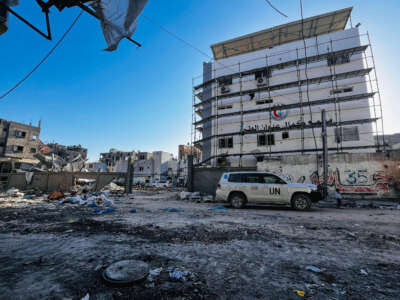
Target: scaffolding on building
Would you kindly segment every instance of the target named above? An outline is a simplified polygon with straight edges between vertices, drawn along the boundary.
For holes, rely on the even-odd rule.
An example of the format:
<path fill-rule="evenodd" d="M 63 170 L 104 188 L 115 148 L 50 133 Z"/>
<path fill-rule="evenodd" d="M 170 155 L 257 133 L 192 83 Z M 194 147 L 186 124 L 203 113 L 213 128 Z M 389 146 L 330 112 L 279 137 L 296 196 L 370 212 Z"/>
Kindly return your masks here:
<path fill-rule="evenodd" d="M 347 151 L 361 149 L 370 149 L 374 151 L 385 151 L 382 102 L 379 88 L 374 56 L 369 33 L 356 35 L 360 40 L 360 46 L 334 52 L 334 43 L 347 38 L 356 38 L 354 36 L 318 43 L 317 35 L 315 44 L 245 61 L 230 65 L 222 66 L 214 61 L 211 80 L 206 80 L 200 76 L 193 78 L 192 120 L 191 141 L 192 145 L 201 148 L 203 143 L 211 143 L 212 152 L 210 156 L 203 159 L 201 163 L 215 166 L 224 164 L 226 156 L 239 157 L 239 166 L 242 167 L 242 160 L 243 156 L 270 157 L 285 154 L 306 154 L 313 153 L 318 154 L 323 150 L 316 145 L 315 149 L 305 149 L 305 140 L 313 138 L 305 136 L 304 131 L 308 129 L 320 128 L 321 124 L 311 122 L 310 125 L 304 122 L 305 108 L 310 109 L 310 117 L 320 112 L 312 112 L 313 106 L 333 104 L 333 109 L 326 108 L 327 112 L 333 112 L 335 117 L 329 122 L 328 127 L 333 127 L 336 134 L 342 131 L 345 125 L 372 123 L 372 132 L 360 132 L 360 135 L 372 135 L 373 139 L 370 145 L 345 147 L 342 138 L 334 148 L 329 148 L 330 153 L 343 153 Z M 244 110 L 244 95 L 253 95 L 257 101 L 271 99 L 271 92 L 297 87 L 297 92 L 281 93 L 274 96 L 291 101 L 298 97 L 298 102 L 280 105 L 281 110 L 294 108 L 299 109 L 299 124 L 282 128 L 272 126 L 272 113 L 276 107 L 270 101 L 266 107 Z M 255 142 L 246 142 L 245 135 L 252 134 L 293 131 L 300 131 L 300 138 L 290 137 L 286 140 L 300 140 L 300 148 L 282 151 L 274 151 L 270 143 L 265 151 L 244 151 L 245 144 Z M 330 83 L 332 91 L 339 90 L 339 80 L 360 76 L 360 80 L 353 84 L 366 84 L 367 93 L 343 96 L 334 92 L 329 98 L 304 101 L 302 87 L 307 87 L 313 84 Z M 243 90 L 244 83 L 249 80 L 246 76 L 264 72 L 270 74 L 277 70 L 281 71 L 291 67 L 296 68 L 297 80 L 277 85 L 270 85 L 270 76 L 267 76 L 266 81 L 263 85 L 258 85 L 256 89 Z M 302 79 L 301 74 L 304 70 L 301 65 L 315 63 L 327 60 L 330 71 L 330 75 L 313 78 Z M 362 61 L 363 68 L 346 72 L 337 72 L 337 65 L 329 62 L 332 57 L 347 56 L 351 57 L 358 55 L 351 62 L 358 60 Z M 258 113 L 265 113 L 265 118 L 254 120 L 253 121 L 265 121 L 269 126 L 250 130 L 244 128 L 244 116 Z M 219 125 L 221 118 L 240 116 L 239 122 L 233 121 L 232 124 L 240 122 L 240 130 L 233 132 L 220 132 Z M 342 121 L 342 115 L 343 111 L 365 109 L 369 108 L 370 118 Z M 239 136 L 231 142 L 235 144 L 239 143 L 240 149 L 239 153 L 228 153 L 219 143 L 219 138 Z M 228 112 L 222 112 L 223 100 L 233 97 L 239 97 L 240 111 Z M 220 93 L 221 83 L 232 77 L 239 86 L 239 92 Z M 291 53 L 295 59 L 276 64 L 268 64 L 272 56 L 283 56 Z M 257 60 L 266 61 L 263 66 L 248 70 L 242 68 L 243 64 L 249 64 Z M 366 106 L 345 107 L 347 102 L 360 100 L 369 99 Z M 212 97 L 203 100 L 203 90 L 211 85 L 214 90 Z M 204 117 L 202 112 L 206 104 L 211 106 L 211 115 Z M 315 55 L 306 56 L 309 47 L 316 47 L 317 51 Z M 204 136 L 205 124 L 211 124 L 211 134 Z M 225 68 L 237 70 L 227 75 L 220 75 Z M 329 51 L 321 53 L 317 50 L 323 47 Z M 267 93 L 267 97 L 261 97 L 261 93 Z M 306 53 L 304 57 L 300 57 L 299 53 Z M 312 70 L 313 66 L 307 69 Z M 199 80 L 203 81 L 196 84 Z"/>

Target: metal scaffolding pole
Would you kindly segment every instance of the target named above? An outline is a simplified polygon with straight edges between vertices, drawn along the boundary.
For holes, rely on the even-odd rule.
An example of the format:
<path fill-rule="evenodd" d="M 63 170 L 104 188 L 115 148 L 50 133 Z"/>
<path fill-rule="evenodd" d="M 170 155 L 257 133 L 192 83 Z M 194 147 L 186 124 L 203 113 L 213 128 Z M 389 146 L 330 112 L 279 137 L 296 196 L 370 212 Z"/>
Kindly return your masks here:
<path fill-rule="evenodd" d="M 327 193 L 328 173 L 328 156 L 327 135 L 326 116 L 326 112 L 324 108 L 321 112 L 322 129 L 321 136 L 322 137 L 323 155 L 323 196 L 325 200 L 327 197 Z"/>

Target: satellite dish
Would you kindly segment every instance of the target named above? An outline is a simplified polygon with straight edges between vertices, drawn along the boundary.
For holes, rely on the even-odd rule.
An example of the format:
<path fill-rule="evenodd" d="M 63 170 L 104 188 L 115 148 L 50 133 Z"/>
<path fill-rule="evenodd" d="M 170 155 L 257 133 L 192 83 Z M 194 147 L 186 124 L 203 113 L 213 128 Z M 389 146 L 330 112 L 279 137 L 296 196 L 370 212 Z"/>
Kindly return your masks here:
<path fill-rule="evenodd" d="M 100 20 L 103 33 L 108 46 L 105 50 L 110 51 L 116 50 L 120 41 L 125 38 L 137 45 L 139 47 L 142 45 L 130 38 L 137 28 L 137 19 L 149 0 L 49 0 L 45 1 L 41 0 L 35 0 L 45 15 L 46 21 L 47 33 L 45 33 L 20 15 L 10 7 L 19 5 L 18 0 L 0 0 L 0 35 L 5 33 L 8 29 L 8 22 L 9 12 L 35 31 L 47 39 L 52 40 L 49 16 L 50 9 L 54 6 L 60 11 L 66 8 L 75 7 L 75 6 L 80 8 L 94 17 Z"/>

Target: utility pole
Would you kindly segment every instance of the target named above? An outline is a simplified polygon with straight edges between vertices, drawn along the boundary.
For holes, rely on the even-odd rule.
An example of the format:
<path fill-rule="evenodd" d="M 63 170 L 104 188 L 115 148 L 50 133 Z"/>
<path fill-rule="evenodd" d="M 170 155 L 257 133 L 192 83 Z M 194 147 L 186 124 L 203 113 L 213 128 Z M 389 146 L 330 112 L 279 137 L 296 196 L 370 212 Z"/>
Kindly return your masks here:
<path fill-rule="evenodd" d="M 126 177 L 125 188 L 125 193 L 129 194 L 133 192 L 132 191 L 133 172 L 132 157 L 130 156 L 129 155 L 128 162 Z"/>
<path fill-rule="evenodd" d="M 326 112 L 324 108 L 321 112 L 322 130 L 321 136 L 322 136 L 323 156 L 323 198 L 326 199 L 328 194 L 328 185 L 327 187 L 328 181 L 328 156 L 327 135 L 326 116 Z"/>

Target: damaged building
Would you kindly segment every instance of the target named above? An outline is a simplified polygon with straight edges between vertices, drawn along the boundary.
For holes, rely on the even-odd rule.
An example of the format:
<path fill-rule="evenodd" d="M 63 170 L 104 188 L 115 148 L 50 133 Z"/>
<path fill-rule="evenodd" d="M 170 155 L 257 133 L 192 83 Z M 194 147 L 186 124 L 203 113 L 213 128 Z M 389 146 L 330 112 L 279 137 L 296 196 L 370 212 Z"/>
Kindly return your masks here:
<path fill-rule="evenodd" d="M 108 173 L 109 172 L 125 172 L 127 171 L 128 161 L 129 157 L 131 157 L 132 161 L 136 160 L 138 155 L 137 152 L 133 151 L 123 151 L 112 148 L 108 151 L 110 152 L 100 153 L 100 158 L 99 162 L 103 163 L 106 165 Z"/>
<path fill-rule="evenodd" d="M 10 121 L 4 119 L 0 119 L 0 128 L 1 132 L 0 145 L 0 173 L 7 173 L 13 170 L 29 169 L 30 167 L 39 163 L 39 161 L 35 156 L 39 150 L 39 141 L 41 126 L 41 122 L 39 121 L 38 126 L 36 126 Z"/>

